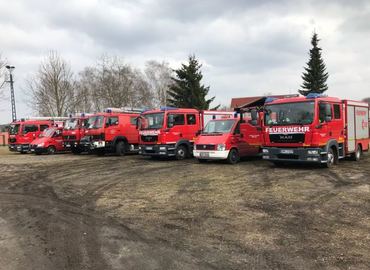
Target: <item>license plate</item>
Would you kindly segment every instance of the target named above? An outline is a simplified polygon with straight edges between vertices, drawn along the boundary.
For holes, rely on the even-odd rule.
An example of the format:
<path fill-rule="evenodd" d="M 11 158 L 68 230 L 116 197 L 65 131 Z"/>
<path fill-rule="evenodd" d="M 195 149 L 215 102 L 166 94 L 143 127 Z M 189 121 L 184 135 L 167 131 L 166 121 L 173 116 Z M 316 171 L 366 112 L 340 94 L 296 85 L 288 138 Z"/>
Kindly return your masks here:
<path fill-rule="evenodd" d="M 144 149 L 149 150 L 153 150 L 153 147 L 147 147 Z"/>
<path fill-rule="evenodd" d="M 66 144 L 65 147 L 68 148 L 72 146 L 70 144 Z"/>
<path fill-rule="evenodd" d="M 295 152 L 291 149 L 283 149 L 279 152 L 282 154 L 292 154 Z"/>
<path fill-rule="evenodd" d="M 200 157 L 209 157 L 209 152 L 200 152 Z"/>
<path fill-rule="evenodd" d="M 34 152 L 36 150 L 34 149 L 30 149 L 31 152 Z"/>

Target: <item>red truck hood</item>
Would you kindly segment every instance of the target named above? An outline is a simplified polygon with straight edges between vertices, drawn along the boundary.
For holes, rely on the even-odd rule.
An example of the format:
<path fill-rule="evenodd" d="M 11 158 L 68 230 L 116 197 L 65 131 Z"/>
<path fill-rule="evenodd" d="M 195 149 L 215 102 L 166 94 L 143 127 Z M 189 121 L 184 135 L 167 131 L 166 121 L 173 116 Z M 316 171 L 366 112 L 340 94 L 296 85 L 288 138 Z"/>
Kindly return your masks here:
<path fill-rule="evenodd" d="M 35 145 L 43 143 L 46 143 L 52 138 L 48 137 L 40 137 L 42 138 L 38 138 L 32 141 L 31 144 Z"/>
<path fill-rule="evenodd" d="M 195 141 L 195 144 L 215 144 L 213 145 L 220 144 L 225 144 L 228 139 L 230 135 L 230 133 L 225 133 L 221 134 L 205 134 L 199 135 Z"/>

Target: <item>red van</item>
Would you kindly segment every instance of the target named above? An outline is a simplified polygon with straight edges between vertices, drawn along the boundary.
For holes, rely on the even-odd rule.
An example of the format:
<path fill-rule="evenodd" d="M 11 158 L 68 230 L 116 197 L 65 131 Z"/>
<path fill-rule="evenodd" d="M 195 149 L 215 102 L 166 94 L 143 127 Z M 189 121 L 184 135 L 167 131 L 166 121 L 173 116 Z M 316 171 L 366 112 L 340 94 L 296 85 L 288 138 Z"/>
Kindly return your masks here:
<path fill-rule="evenodd" d="M 39 138 L 38 138 L 32 141 L 30 147 L 30 151 L 38 155 L 43 154 L 41 153 L 53 154 L 57 152 L 64 151 L 65 151 L 63 144 L 62 132 L 62 128 L 53 127 L 45 129 L 41 134 L 40 133 Z"/>

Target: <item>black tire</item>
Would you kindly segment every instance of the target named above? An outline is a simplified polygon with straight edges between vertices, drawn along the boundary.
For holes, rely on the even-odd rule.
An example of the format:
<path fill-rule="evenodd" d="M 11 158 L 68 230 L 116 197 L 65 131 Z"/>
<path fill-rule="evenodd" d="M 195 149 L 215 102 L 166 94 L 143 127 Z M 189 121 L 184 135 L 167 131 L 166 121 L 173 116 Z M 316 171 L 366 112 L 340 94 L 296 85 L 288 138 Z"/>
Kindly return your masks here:
<path fill-rule="evenodd" d="M 115 148 L 116 155 L 120 156 L 124 156 L 126 153 L 126 146 L 125 142 L 121 141 L 119 141 L 116 145 L 116 150 Z"/>
<path fill-rule="evenodd" d="M 361 159 L 362 155 L 362 149 L 361 145 L 358 145 L 356 151 L 356 152 L 351 155 L 351 159 L 355 161 L 359 161 Z"/>
<path fill-rule="evenodd" d="M 181 145 L 176 148 L 176 159 L 178 160 L 182 160 L 187 158 L 188 156 L 188 150 L 186 146 L 182 145 Z"/>
<path fill-rule="evenodd" d="M 230 164 L 234 164 L 238 163 L 240 159 L 238 151 L 235 149 L 231 149 L 227 158 L 227 162 Z"/>
<path fill-rule="evenodd" d="M 47 154 L 51 155 L 54 154 L 55 154 L 56 150 L 57 149 L 53 146 L 49 146 L 47 149 Z"/>
<path fill-rule="evenodd" d="M 323 164 L 324 167 L 329 168 L 336 164 L 337 162 L 337 157 L 336 153 L 332 147 L 328 149 L 327 156 L 327 162 Z"/>

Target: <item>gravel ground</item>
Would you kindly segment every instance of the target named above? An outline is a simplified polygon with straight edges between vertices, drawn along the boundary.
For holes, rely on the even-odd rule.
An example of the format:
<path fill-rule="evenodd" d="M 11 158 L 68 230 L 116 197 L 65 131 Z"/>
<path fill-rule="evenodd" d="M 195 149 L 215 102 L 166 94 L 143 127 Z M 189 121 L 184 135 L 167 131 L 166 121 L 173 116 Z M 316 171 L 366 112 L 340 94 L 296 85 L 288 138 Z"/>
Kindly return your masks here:
<path fill-rule="evenodd" d="M 370 155 L 365 155 L 361 162 L 341 161 L 340 165 L 330 170 L 316 167 L 294 166 L 279 168 L 259 159 L 246 160 L 234 166 L 218 162 L 200 164 L 193 159 L 183 161 L 163 160 L 153 160 L 134 155 L 124 157 L 59 154 L 49 156 L 21 155 L 0 147 L 0 269 L 200 269 L 370 269 Z"/>

